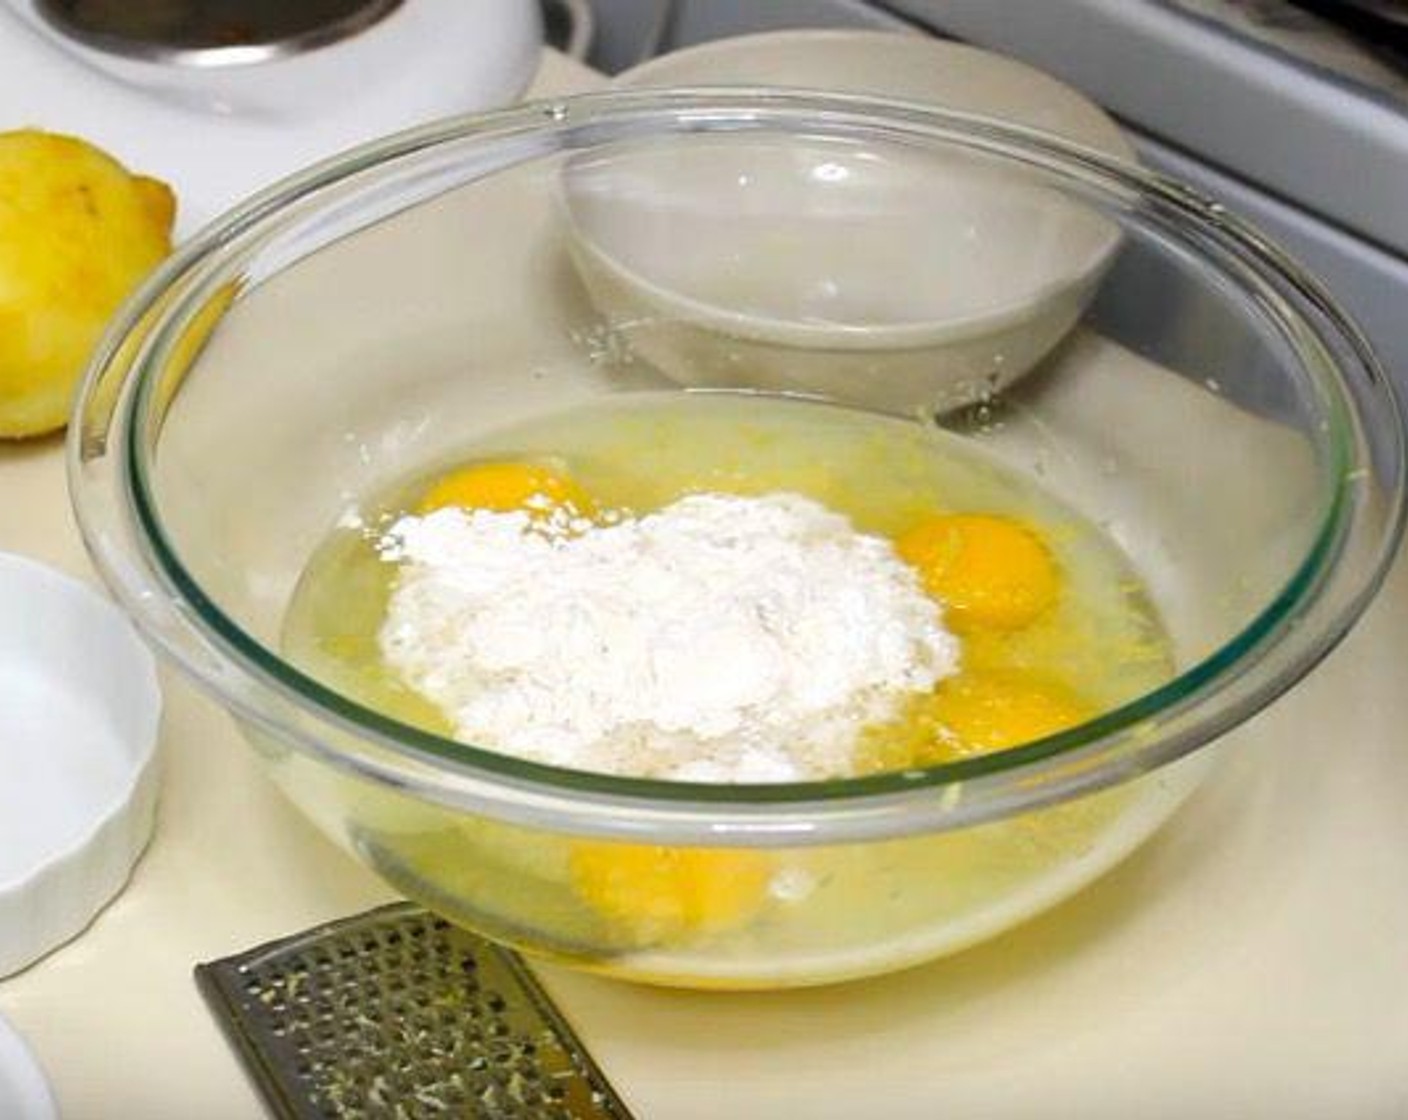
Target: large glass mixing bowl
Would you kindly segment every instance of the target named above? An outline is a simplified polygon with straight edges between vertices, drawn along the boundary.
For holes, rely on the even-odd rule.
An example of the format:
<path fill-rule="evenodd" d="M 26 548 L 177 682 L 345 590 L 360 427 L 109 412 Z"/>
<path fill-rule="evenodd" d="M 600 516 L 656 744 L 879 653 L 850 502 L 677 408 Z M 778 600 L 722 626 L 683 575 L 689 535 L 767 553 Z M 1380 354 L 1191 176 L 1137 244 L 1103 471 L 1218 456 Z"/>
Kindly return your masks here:
<path fill-rule="evenodd" d="M 331 836 L 402 891 L 458 922 L 525 950 L 605 973 L 685 986 L 771 987 L 822 982 L 898 968 L 983 939 L 1055 903 L 1115 864 L 1167 818 L 1246 719 L 1291 686 L 1341 638 L 1373 596 L 1398 540 L 1403 509 L 1403 427 L 1393 395 L 1367 345 L 1319 286 L 1264 239 L 1201 195 L 1132 166 L 1024 129 L 901 103 L 797 93 L 720 89 L 599 94 L 439 124 L 367 146 L 265 192 L 188 243 L 123 311 L 86 381 L 71 439 L 72 485 L 82 530 L 102 575 L 151 640 L 233 713 L 285 792 Z M 1079 726 L 1017 748 L 941 765 L 823 783 L 732 786 L 653 781 L 551 768 L 435 736 L 328 688 L 280 652 L 280 633 L 292 592 L 316 546 L 359 498 L 508 424 L 619 394 L 699 390 L 815 393 L 936 425 L 1024 473 L 1108 532 L 1143 578 L 1168 630 L 1178 668 L 1167 683 Z M 581 889 L 583 851 L 597 864 L 596 892 Z"/>

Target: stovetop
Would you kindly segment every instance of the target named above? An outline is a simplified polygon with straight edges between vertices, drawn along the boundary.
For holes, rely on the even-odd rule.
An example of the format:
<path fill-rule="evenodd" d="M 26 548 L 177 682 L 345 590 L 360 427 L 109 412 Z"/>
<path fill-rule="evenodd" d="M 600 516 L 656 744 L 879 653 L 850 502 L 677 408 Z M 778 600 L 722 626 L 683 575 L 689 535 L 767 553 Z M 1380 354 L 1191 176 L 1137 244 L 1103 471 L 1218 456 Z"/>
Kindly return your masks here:
<path fill-rule="evenodd" d="M 1334 0 L 1164 0 L 1167 4 L 1263 47 L 1380 96 L 1408 111 L 1408 8 L 1403 8 L 1402 22 Z"/>

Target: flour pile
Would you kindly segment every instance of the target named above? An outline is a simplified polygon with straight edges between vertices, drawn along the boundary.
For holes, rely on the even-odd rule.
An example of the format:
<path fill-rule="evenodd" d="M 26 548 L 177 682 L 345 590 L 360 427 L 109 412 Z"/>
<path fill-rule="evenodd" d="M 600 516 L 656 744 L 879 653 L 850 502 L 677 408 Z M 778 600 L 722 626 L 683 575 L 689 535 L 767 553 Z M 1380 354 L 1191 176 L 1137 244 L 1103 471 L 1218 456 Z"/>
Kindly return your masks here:
<path fill-rule="evenodd" d="M 957 670 L 958 641 L 943 625 L 940 610 L 885 539 L 858 533 L 847 519 L 802 496 L 778 493 L 759 497 L 691 495 L 648 515 L 585 526 L 580 519 L 449 507 L 395 521 L 381 541 L 382 556 L 400 565 L 379 638 L 383 657 L 404 681 L 447 713 L 459 738 L 487 749 L 566 767 L 636 776 L 719 783 L 809 780 L 851 773 L 860 728 L 895 716 L 904 700 Z"/>

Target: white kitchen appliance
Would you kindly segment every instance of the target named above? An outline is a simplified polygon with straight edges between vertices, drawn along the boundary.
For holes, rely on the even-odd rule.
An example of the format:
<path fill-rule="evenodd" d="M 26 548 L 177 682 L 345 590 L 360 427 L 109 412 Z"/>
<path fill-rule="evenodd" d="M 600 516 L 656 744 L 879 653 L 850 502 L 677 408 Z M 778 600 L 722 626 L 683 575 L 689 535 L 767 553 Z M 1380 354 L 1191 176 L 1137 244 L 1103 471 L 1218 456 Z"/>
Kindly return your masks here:
<path fill-rule="evenodd" d="M 77 134 L 107 149 L 132 169 L 167 180 L 179 196 L 178 234 L 188 233 L 250 192 L 308 163 L 372 137 L 453 113 L 484 109 L 516 100 L 535 74 L 542 34 L 541 8 L 527 0 L 251 0 L 197 3 L 176 0 L 10 0 L 0 4 L 0 131 L 27 126 Z"/>

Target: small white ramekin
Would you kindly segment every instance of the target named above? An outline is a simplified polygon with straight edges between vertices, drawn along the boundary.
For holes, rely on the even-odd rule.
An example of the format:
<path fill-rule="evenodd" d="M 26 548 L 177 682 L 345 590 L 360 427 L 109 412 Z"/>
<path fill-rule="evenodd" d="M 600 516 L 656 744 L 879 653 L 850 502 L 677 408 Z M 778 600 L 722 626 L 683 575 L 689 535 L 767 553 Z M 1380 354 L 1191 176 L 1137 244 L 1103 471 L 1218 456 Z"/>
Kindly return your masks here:
<path fill-rule="evenodd" d="M 30 560 L 0 552 L 0 977 L 17 971 L 78 934 L 123 887 L 152 832 L 158 780 L 156 754 L 161 701 L 153 659 L 121 612 L 94 589 Z"/>

